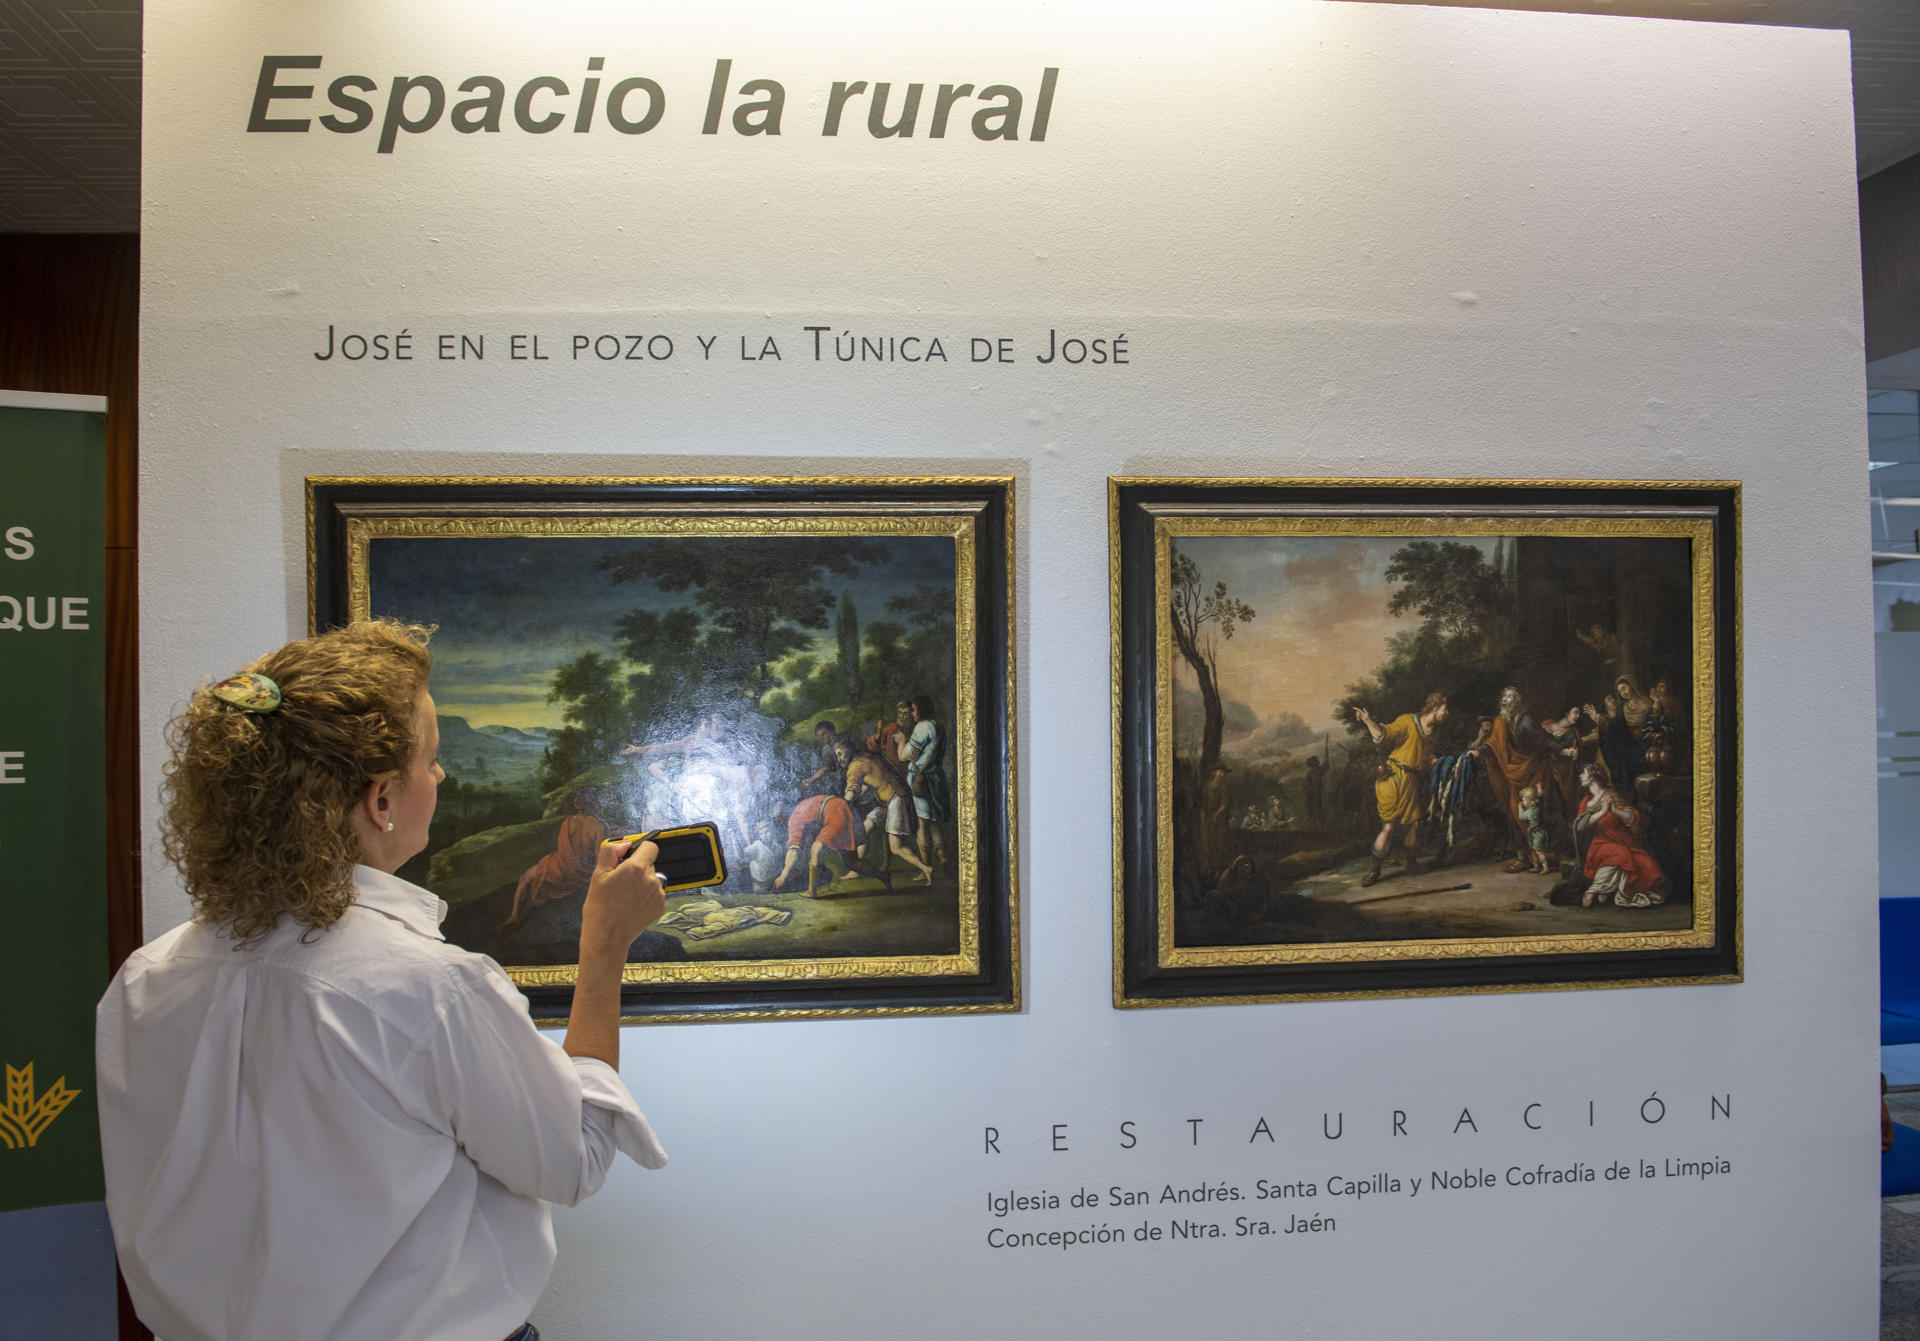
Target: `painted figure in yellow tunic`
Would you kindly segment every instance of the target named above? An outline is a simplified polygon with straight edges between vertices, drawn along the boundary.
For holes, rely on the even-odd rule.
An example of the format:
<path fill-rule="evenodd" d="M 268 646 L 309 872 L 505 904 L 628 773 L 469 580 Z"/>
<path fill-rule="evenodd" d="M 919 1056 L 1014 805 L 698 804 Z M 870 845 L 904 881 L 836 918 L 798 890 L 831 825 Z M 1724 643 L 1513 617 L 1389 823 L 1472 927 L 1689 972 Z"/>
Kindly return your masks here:
<path fill-rule="evenodd" d="M 1425 774 L 1434 754 L 1429 744 L 1432 732 L 1449 717 L 1448 698 L 1443 692 L 1430 693 L 1418 714 L 1405 713 L 1384 727 L 1377 723 L 1363 705 L 1355 708 L 1355 717 L 1366 727 L 1372 740 L 1390 750 L 1375 779 L 1376 803 L 1382 827 L 1373 845 L 1371 869 L 1360 883 L 1369 887 L 1380 879 L 1383 863 L 1396 836 L 1404 829 L 1405 870 L 1415 873 L 1422 869 L 1417 860 L 1418 828 L 1424 801 L 1423 793 Z"/>

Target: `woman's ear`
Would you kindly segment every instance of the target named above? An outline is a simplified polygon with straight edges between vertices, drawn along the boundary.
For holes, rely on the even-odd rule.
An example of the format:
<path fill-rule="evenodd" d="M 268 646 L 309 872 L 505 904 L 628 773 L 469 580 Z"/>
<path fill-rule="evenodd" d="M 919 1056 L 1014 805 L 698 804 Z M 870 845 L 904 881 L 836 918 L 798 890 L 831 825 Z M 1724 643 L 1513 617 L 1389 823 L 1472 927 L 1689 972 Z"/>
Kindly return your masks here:
<path fill-rule="evenodd" d="M 392 796 L 395 783 L 395 775 L 387 774 L 372 779 L 367 783 L 359 804 L 356 809 L 375 832 L 387 832 L 391 827 Z"/>

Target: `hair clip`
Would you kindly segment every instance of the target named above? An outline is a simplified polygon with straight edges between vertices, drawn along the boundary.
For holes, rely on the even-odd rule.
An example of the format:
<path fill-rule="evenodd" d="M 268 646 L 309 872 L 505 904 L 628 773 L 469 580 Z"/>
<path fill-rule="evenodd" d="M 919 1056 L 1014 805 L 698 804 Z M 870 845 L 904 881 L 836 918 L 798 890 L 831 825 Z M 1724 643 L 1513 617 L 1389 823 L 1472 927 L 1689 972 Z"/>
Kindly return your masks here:
<path fill-rule="evenodd" d="M 251 713 L 268 714 L 277 710 L 282 704 L 282 695 L 278 685 L 271 679 L 258 673 L 243 673 L 218 682 L 210 687 L 209 692 L 221 701 Z"/>

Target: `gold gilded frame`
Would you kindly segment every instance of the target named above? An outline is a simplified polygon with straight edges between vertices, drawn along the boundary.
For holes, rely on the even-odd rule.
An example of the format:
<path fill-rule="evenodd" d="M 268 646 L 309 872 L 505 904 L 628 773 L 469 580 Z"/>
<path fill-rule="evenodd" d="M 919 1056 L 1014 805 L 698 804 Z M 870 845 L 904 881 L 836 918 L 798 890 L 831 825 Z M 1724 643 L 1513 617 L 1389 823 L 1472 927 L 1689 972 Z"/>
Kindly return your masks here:
<path fill-rule="evenodd" d="M 382 538 L 502 539 L 900 537 L 941 537 L 953 543 L 955 676 L 951 716 L 959 948 L 952 954 L 896 954 L 632 963 L 624 970 L 623 1014 L 627 1023 L 1005 1011 L 1019 1006 L 1013 732 L 1012 480 L 1004 477 L 717 477 L 708 479 L 501 477 L 463 479 L 315 477 L 308 482 L 310 621 L 314 627 L 372 615 L 372 544 Z M 529 996 L 542 1023 L 563 1023 L 578 965 L 508 963 L 505 970 Z"/>
<path fill-rule="evenodd" d="M 1720 482 L 1453 481 L 1115 478 L 1109 481 L 1110 579 L 1114 713 L 1114 1002 L 1123 1007 L 1737 981 L 1740 975 L 1738 748 L 1738 484 Z M 1182 945 L 1175 934 L 1173 694 L 1176 658 L 1170 615 L 1173 544 L 1191 537 L 1495 537 L 1674 538 L 1689 542 L 1690 700 L 1695 728 L 1690 760 L 1692 848 L 1691 921 L 1685 928 L 1395 940 L 1334 940 L 1242 945 Z"/>

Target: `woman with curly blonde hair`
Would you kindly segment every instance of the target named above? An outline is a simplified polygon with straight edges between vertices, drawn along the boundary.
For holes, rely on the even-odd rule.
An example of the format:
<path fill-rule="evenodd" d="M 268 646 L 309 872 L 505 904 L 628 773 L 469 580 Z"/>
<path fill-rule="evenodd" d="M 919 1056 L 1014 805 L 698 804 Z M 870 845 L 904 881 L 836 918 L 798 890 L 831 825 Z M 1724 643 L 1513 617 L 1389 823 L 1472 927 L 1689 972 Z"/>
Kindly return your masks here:
<path fill-rule="evenodd" d="M 631 943 L 665 908 L 651 843 L 601 848 L 585 899 L 574 1008 L 563 1046 L 539 1034 L 520 995 L 493 961 L 446 943 L 437 928 L 447 906 L 393 873 L 425 847 L 441 773 L 426 628 L 372 620 L 290 644 L 196 694 L 171 727 L 162 848 L 181 873 L 195 918 L 138 950 L 116 976 L 98 1010 L 97 1068 L 108 1207 L 129 1291 L 143 1320 L 171 1341 L 237 1338 L 538 1338 L 526 1320 L 555 1259 L 548 1202 L 576 1203 L 599 1188 L 616 1149 L 653 1168 L 666 1157 L 618 1074 L 620 977 Z"/>

